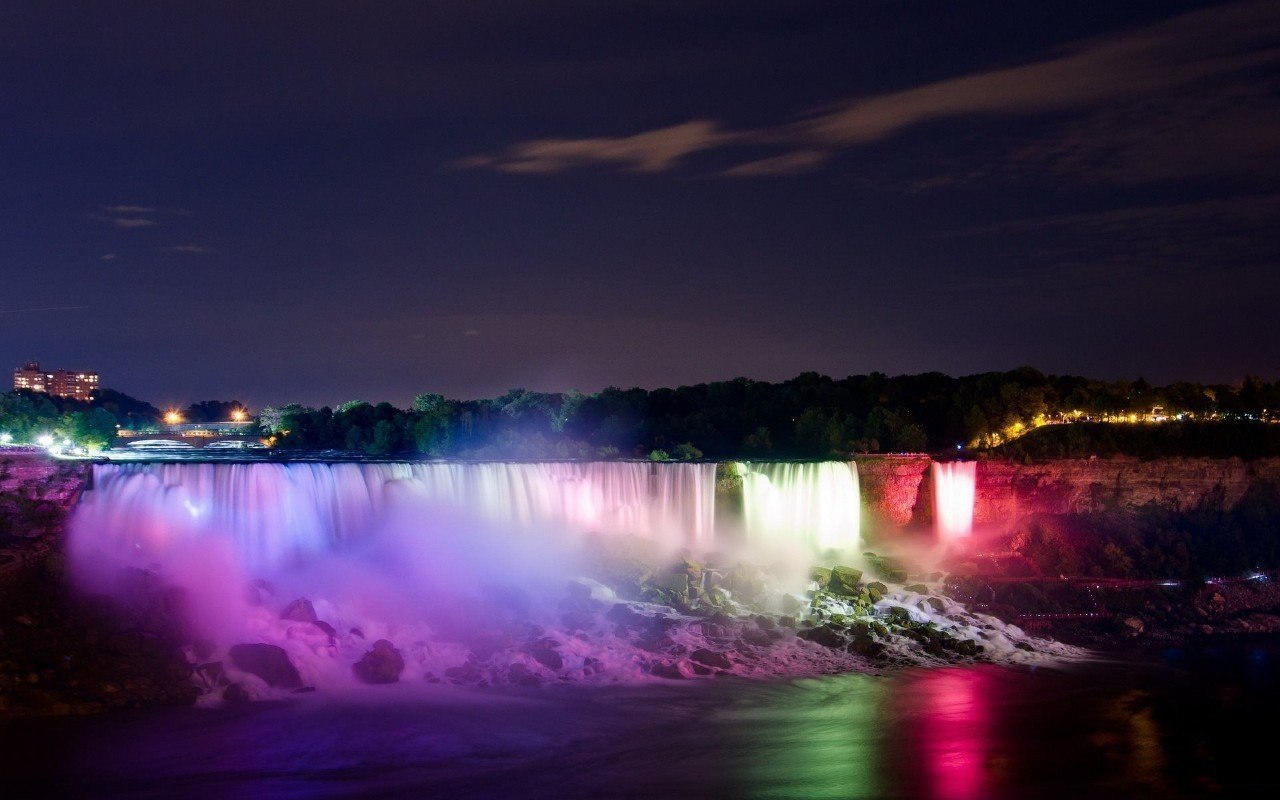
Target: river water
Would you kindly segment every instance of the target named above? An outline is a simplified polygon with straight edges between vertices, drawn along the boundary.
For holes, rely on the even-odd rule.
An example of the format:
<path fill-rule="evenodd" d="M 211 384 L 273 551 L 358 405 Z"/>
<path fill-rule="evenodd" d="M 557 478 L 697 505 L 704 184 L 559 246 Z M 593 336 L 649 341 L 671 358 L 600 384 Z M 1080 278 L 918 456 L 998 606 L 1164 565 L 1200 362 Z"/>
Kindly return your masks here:
<path fill-rule="evenodd" d="M 611 687 L 563 686 L 522 692 L 415 686 L 374 687 L 338 698 L 309 693 L 289 702 L 216 709 L 168 709 L 0 724 L 0 797 L 258 798 L 377 797 L 632 798 L 977 798 L 1276 796 L 1274 733 L 1279 705 L 1280 648 L 1273 642 L 1236 642 L 1116 660 L 1095 660 L 1052 668 L 974 667 L 912 670 L 885 676 L 851 675 L 773 682 L 726 679 Z"/>

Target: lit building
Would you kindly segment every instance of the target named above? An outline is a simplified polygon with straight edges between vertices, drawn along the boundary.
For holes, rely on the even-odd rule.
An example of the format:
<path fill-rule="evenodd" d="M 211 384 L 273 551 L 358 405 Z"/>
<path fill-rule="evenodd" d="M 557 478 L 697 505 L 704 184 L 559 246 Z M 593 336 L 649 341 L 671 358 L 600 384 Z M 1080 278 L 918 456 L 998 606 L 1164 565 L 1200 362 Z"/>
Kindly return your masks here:
<path fill-rule="evenodd" d="M 37 392 L 47 392 L 48 375 L 42 370 L 37 362 L 32 361 L 26 363 L 20 368 L 14 370 L 14 390 L 27 390 Z"/>
<path fill-rule="evenodd" d="M 100 376 L 95 372 L 67 370 L 62 369 L 51 372 L 45 372 L 36 361 L 31 361 L 14 370 L 14 389 L 47 393 L 54 396 L 70 398 L 82 401 L 90 401 L 92 393 L 100 388 Z"/>

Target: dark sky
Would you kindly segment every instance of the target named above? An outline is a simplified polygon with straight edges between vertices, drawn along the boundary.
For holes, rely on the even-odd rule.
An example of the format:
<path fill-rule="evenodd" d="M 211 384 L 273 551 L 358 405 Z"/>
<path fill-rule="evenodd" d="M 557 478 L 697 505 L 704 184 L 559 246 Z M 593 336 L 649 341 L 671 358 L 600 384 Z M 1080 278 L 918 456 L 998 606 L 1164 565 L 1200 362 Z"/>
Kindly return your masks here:
<path fill-rule="evenodd" d="M 700 2 L 199 3 L 61 3 L 43 0 L 0 4 L 0 366 L 37 356 L 49 367 L 98 368 L 109 386 L 164 404 L 233 396 L 253 404 L 388 399 L 402 404 L 421 390 L 468 398 L 508 390 L 674 385 L 743 375 L 772 381 L 812 369 L 837 376 L 871 371 L 968 373 L 1023 365 L 1108 378 L 1235 380 L 1247 373 L 1280 378 L 1280 3 Z"/>

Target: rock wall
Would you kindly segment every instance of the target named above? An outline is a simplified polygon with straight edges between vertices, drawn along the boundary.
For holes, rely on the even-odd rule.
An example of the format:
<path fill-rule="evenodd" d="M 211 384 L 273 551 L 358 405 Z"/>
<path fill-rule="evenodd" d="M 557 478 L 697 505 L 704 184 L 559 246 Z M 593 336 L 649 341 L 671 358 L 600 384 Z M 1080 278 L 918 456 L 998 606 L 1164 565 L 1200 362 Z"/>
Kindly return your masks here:
<path fill-rule="evenodd" d="M 1263 459 L 1245 462 L 1239 459 L 1181 458 L 1144 461 L 1132 458 L 1091 458 L 1020 464 L 1008 461 L 980 461 L 977 468 L 975 524 L 1010 526 L 1028 514 L 1088 512 L 1110 507 L 1140 507 L 1151 502 L 1187 510 L 1207 501 L 1233 507 L 1255 483 L 1280 483 L 1280 459 Z"/>
<path fill-rule="evenodd" d="M 53 501 L 65 506 L 70 505 L 83 489 L 90 473 L 89 464 L 53 460 L 42 454 L 17 453 L 0 455 L 0 493 L 20 493 L 29 497 Z"/>
<path fill-rule="evenodd" d="M 1238 459 L 1182 458 L 1145 461 L 1133 458 L 1055 460 L 1030 464 L 1004 460 L 981 460 L 977 465 L 975 495 L 975 524 L 1010 529 L 1026 516 L 1038 513 L 1080 513 L 1111 507 L 1140 507 L 1152 502 L 1187 510 L 1205 501 L 1220 502 L 1229 508 L 1237 503 L 1254 484 L 1266 482 L 1280 485 L 1280 458 L 1245 461 Z M 920 456 L 857 458 L 867 525 L 872 528 L 933 524 L 932 478 L 929 458 Z"/>
<path fill-rule="evenodd" d="M 865 517 L 863 526 L 876 529 L 882 526 L 902 527 L 912 523 L 924 523 L 932 519 L 932 494 L 929 478 L 930 459 L 926 456 L 867 456 L 856 458 Z M 926 517 L 919 516 L 927 511 Z"/>

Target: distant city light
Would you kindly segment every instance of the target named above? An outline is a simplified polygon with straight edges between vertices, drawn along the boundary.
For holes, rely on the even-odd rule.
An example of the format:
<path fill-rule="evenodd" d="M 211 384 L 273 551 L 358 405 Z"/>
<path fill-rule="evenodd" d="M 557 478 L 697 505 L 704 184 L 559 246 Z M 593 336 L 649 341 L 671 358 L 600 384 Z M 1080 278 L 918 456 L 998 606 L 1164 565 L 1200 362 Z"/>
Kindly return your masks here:
<path fill-rule="evenodd" d="M 163 419 L 166 424 L 173 425 L 182 423 L 183 419 L 182 415 L 177 410 L 169 410 L 164 413 Z"/>

